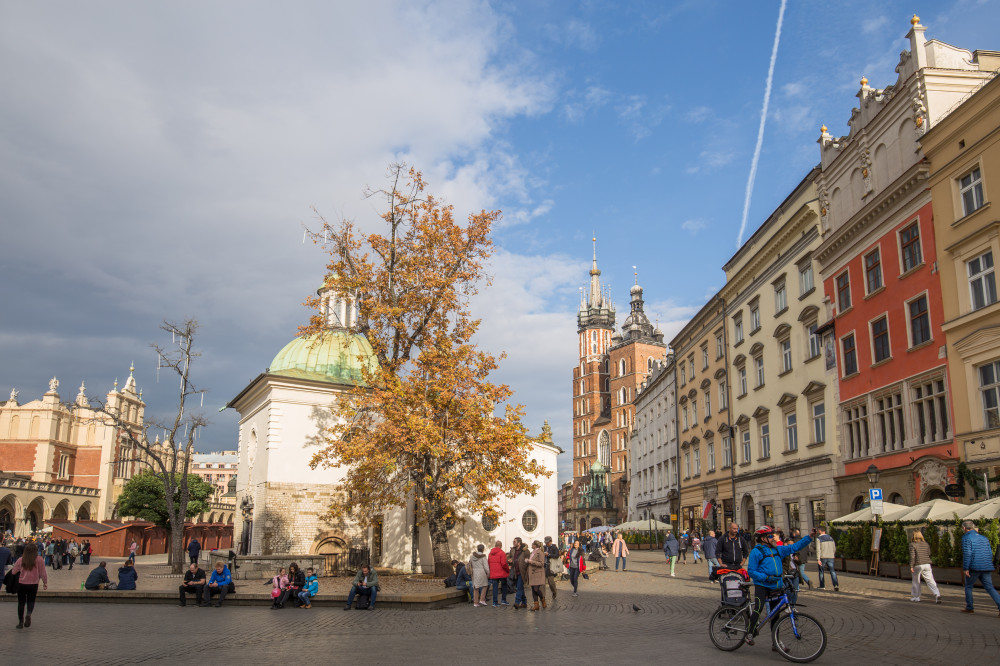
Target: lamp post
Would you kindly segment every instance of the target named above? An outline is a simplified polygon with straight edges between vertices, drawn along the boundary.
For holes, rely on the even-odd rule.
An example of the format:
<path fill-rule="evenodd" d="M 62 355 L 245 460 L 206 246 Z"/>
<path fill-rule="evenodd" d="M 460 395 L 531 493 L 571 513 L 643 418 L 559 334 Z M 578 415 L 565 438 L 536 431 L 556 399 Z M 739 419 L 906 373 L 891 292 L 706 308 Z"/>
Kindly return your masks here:
<path fill-rule="evenodd" d="M 865 474 L 870 485 L 873 489 L 877 484 L 879 479 L 880 471 L 876 465 L 871 464 L 867 469 Z"/>

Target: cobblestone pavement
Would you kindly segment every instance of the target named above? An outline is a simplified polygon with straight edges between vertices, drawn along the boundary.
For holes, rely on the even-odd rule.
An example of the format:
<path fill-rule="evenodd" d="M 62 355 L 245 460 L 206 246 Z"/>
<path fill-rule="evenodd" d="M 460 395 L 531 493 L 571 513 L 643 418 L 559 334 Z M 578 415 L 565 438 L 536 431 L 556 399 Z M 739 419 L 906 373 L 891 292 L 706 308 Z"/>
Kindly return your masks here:
<path fill-rule="evenodd" d="M 703 663 L 787 663 L 770 650 L 767 638 L 730 655 L 715 650 L 707 634 L 707 619 L 717 606 L 718 588 L 706 582 L 703 567 L 679 565 L 677 578 L 668 577 L 659 553 L 635 553 L 630 559 L 628 572 L 592 572 L 591 581 L 581 581 L 580 597 L 571 597 L 568 583 L 560 582 L 558 601 L 542 612 L 459 605 L 444 610 L 359 612 L 328 609 L 270 611 L 265 607 L 183 608 L 155 605 L 41 603 L 36 609 L 31 629 L 16 630 L 15 605 L 0 604 L 0 662 L 38 664 L 57 658 L 61 666 L 77 663 L 119 664 L 205 660 L 217 663 L 272 663 L 305 660 L 341 661 L 351 658 L 362 663 L 447 664 L 494 663 L 585 654 L 600 646 L 620 664 L 682 659 Z M 799 602 L 826 627 L 829 647 L 817 663 L 898 664 L 994 663 L 1000 643 L 1000 616 L 983 592 L 977 591 L 975 616 L 960 614 L 961 588 L 945 588 L 945 606 L 845 593 L 803 592 Z M 844 577 L 841 590 L 864 582 Z"/>

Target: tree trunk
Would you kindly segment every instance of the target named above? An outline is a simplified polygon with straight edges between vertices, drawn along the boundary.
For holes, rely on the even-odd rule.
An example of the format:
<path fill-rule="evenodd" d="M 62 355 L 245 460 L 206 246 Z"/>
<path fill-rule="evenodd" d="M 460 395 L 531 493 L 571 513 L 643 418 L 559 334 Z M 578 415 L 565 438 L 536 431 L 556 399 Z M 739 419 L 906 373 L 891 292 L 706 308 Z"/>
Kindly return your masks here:
<path fill-rule="evenodd" d="M 413 515 L 411 537 L 411 573 L 417 573 L 417 560 L 419 544 L 419 526 L 417 509 L 418 505 L 414 498 L 413 505 Z"/>
<path fill-rule="evenodd" d="M 447 534 L 446 521 L 441 518 L 439 502 L 433 497 L 428 499 L 428 527 L 431 538 L 434 563 L 434 577 L 445 578 L 455 573 L 451 563 L 452 558 Z"/>
<path fill-rule="evenodd" d="M 185 567 L 183 548 L 184 523 L 183 518 L 179 521 L 175 520 L 171 522 L 169 538 L 170 542 L 169 547 L 171 570 L 172 574 L 183 574 Z"/>

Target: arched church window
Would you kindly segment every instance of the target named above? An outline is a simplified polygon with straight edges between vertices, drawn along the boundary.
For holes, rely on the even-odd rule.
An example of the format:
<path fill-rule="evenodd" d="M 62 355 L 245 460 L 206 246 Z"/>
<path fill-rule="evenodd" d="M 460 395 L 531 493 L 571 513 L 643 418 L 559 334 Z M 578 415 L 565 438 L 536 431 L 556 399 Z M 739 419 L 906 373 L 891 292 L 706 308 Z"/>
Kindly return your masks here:
<path fill-rule="evenodd" d="M 619 368 L 619 376 L 624 376 L 626 372 L 626 364 L 625 359 L 621 359 L 620 361 Z"/>
<path fill-rule="evenodd" d="M 599 461 L 605 466 L 610 468 L 611 461 L 610 460 L 610 439 L 606 430 L 603 430 L 599 436 L 598 451 Z"/>

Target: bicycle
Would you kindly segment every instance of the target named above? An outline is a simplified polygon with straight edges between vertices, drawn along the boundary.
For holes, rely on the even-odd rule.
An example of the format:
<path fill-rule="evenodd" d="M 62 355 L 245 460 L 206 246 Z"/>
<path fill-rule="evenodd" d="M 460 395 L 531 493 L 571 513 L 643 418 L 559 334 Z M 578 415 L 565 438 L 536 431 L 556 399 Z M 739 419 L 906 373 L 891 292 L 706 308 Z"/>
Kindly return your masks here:
<path fill-rule="evenodd" d="M 781 576 L 784 585 L 780 595 L 769 598 L 769 611 L 766 617 L 760 618 L 758 628 L 780 614 L 784 614 L 774 625 L 771 631 L 773 644 L 781 656 L 793 662 L 804 663 L 813 661 L 822 654 L 826 646 L 826 633 L 820 622 L 805 613 L 800 612 L 790 600 L 787 593 L 792 576 Z M 734 651 L 743 645 L 750 637 L 751 600 L 748 593 L 751 583 L 739 583 L 743 589 L 745 601 L 739 606 L 723 605 L 712 615 L 709 625 L 710 637 L 717 648 L 724 651 Z"/>

